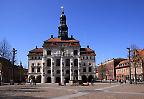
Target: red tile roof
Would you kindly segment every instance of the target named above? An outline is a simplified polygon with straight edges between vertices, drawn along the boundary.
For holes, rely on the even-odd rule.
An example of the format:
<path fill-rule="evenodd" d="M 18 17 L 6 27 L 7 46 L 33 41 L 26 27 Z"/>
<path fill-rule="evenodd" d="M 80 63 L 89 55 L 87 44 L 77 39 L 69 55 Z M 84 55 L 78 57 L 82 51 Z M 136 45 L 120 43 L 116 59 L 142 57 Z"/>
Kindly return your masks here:
<path fill-rule="evenodd" d="M 96 55 L 94 51 L 95 50 L 93 50 L 89 48 L 81 48 L 80 50 L 80 54 L 83 55 L 95 56 Z"/>
<path fill-rule="evenodd" d="M 118 64 L 124 64 L 129 62 L 129 60 L 127 59 L 122 61 Z"/>
<path fill-rule="evenodd" d="M 116 69 L 129 67 L 129 65 L 127 64 L 128 65 L 119 66 L 119 65 L 128 63 L 129 61 L 128 59 L 122 61 L 115 67 Z"/>
<path fill-rule="evenodd" d="M 43 55 L 43 48 L 36 48 L 30 51 L 29 52 L 28 56 L 31 55 Z"/>
<path fill-rule="evenodd" d="M 63 40 L 60 38 L 51 38 L 45 41 L 48 42 L 80 42 L 78 40 L 72 39 Z"/>
<path fill-rule="evenodd" d="M 140 49 L 142 50 L 138 50 L 140 56 L 143 57 L 144 57 L 144 49 Z"/>
<path fill-rule="evenodd" d="M 69 38 L 65 40 L 64 40 L 60 38 L 51 38 L 47 40 L 44 42 L 43 48 L 44 47 L 52 47 L 63 46 L 61 45 L 66 46 L 79 47 L 80 47 L 80 45 L 79 41 L 74 39 L 75 38 Z"/>

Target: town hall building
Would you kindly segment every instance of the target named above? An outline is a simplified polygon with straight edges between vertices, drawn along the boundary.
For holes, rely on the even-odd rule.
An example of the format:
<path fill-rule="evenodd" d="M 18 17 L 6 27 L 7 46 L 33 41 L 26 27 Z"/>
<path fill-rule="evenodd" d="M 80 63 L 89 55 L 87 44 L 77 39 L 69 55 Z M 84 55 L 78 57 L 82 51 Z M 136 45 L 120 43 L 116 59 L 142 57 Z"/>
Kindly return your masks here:
<path fill-rule="evenodd" d="M 81 81 L 85 83 L 87 82 L 91 82 L 95 77 L 95 69 L 96 65 L 95 58 L 96 54 L 94 50 L 92 50 L 88 45 L 86 48 L 82 48 L 80 44 L 80 41 L 76 40 L 73 36 L 69 37 L 68 34 L 68 27 L 66 21 L 66 16 L 64 13 L 63 7 L 62 10 L 60 18 L 60 24 L 58 28 L 58 37 L 54 37 L 52 34 L 51 37 L 49 39 L 44 41 L 42 48 L 39 48 L 37 47 L 29 51 L 28 56 L 28 76 L 29 80 L 35 78 L 37 82 L 42 83 L 64 83 L 65 80 L 68 84 L 68 82 L 76 80 L 77 81 Z"/>

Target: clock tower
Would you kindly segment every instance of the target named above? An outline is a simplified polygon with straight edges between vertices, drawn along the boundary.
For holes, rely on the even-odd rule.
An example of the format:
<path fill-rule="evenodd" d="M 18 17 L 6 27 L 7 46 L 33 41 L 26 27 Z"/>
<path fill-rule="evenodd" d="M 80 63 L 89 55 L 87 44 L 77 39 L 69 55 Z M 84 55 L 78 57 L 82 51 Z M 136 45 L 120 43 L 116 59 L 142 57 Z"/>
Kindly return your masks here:
<path fill-rule="evenodd" d="M 68 39 L 68 28 L 66 22 L 66 17 L 64 13 L 64 9 L 65 8 L 61 7 L 62 11 L 60 18 L 60 24 L 58 28 L 59 32 L 58 30 L 58 38 L 62 38 L 60 39 L 64 40 Z"/>

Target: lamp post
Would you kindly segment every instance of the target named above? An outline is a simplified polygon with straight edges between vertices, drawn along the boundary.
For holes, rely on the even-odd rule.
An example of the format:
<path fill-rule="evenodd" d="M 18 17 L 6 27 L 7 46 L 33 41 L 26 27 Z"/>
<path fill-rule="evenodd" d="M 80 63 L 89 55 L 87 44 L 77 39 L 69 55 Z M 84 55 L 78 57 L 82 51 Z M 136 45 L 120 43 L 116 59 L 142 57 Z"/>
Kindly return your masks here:
<path fill-rule="evenodd" d="M 12 61 L 12 78 L 10 82 L 11 85 L 13 85 L 15 81 L 14 71 L 15 65 L 14 67 L 15 59 L 15 55 L 17 50 L 14 48 L 13 47 L 12 53 L 13 51 L 12 56 L 13 54 Z"/>
<path fill-rule="evenodd" d="M 131 77 L 131 69 L 130 56 L 130 48 L 126 48 L 128 49 L 128 53 L 129 65 L 129 83 L 132 84 Z"/>
<path fill-rule="evenodd" d="M 20 66 L 19 70 L 20 76 L 20 80 L 19 80 L 21 84 L 22 80 L 22 71 L 23 67 L 22 66 L 22 62 L 20 62 Z"/>
<path fill-rule="evenodd" d="M 2 85 L 2 64 L 0 62 L 0 85 Z"/>
<path fill-rule="evenodd" d="M 137 71 L 136 73 L 137 69 L 138 61 L 138 57 L 137 53 L 138 55 L 136 48 L 133 53 L 134 54 L 133 58 L 134 66 L 134 75 L 135 79 L 134 80 L 135 84 L 137 84 Z"/>

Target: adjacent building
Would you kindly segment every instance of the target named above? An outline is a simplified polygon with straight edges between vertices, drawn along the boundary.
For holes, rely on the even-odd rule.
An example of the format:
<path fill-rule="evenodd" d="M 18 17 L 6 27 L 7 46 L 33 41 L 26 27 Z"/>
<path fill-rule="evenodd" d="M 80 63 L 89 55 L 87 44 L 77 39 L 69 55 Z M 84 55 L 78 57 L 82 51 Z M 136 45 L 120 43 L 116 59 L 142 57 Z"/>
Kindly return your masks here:
<path fill-rule="evenodd" d="M 115 67 L 122 61 L 126 59 L 120 58 L 116 58 L 118 59 L 112 58 L 114 59 L 111 59 L 101 63 L 102 64 L 98 64 L 98 70 L 97 68 L 98 72 L 98 78 L 101 80 L 105 79 L 106 80 L 115 80 L 116 78 L 116 71 Z"/>
<path fill-rule="evenodd" d="M 23 68 L 22 65 L 22 64 L 18 66 L 16 65 L 13 66 L 11 61 L 4 58 L 0 57 L 0 82 L 6 83 L 10 83 L 10 80 L 15 80 L 13 81 L 17 83 L 21 82 L 25 82 L 25 78 L 27 74 L 27 69 Z"/>
<path fill-rule="evenodd" d="M 65 81 L 67 82 L 77 80 L 81 80 L 84 82 L 90 81 L 95 78 L 95 57 L 96 55 L 94 50 L 92 50 L 88 45 L 87 48 L 81 48 L 80 41 L 75 39 L 73 36 L 69 37 L 68 34 L 68 27 L 66 23 L 66 17 L 64 13 L 64 11 L 62 8 L 62 12 L 60 18 L 60 24 L 58 28 L 58 37 L 53 37 L 53 35 L 47 40 L 44 41 L 42 48 L 39 48 L 37 47 L 30 51 L 29 50 L 28 57 L 28 76 L 29 80 L 32 79 L 36 79 L 37 82 L 44 83 L 62 83 Z"/>
<path fill-rule="evenodd" d="M 143 81 L 144 79 L 144 49 L 139 50 L 141 49 L 137 50 L 137 56 L 138 54 L 137 58 L 138 58 L 136 61 L 136 63 L 132 57 L 131 56 L 130 62 L 130 66 L 129 64 L 129 60 L 127 59 L 123 61 L 122 61 L 115 67 L 116 71 L 116 79 L 121 80 L 129 80 L 130 74 L 130 69 L 131 71 L 131 79 L 134 80 L 135 80 L 135 76 L 137 79 L 138 80 Z M 130 68 L 131 65 L 131 70 Z"/>

